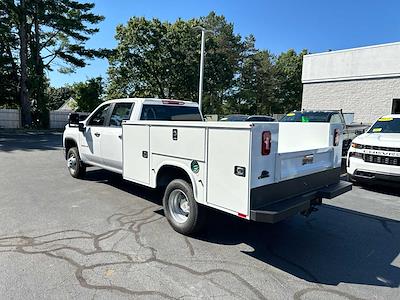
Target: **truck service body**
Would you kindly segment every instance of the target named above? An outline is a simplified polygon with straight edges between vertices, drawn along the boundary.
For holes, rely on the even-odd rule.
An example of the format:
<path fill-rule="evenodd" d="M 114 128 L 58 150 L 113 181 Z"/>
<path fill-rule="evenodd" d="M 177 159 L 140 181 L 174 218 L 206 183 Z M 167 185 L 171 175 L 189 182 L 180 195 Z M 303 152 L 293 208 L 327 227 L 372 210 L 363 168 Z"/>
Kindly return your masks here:
<path fill-rule="evenodd" d="M 340 181 L 341 152 L 342 142 L 342 128 L 340 124 L 317 123 L 237 122 L 203 122 L 196 103 L 172 100 L 144 99 L 121 99 L 105 103 L 76 127 L 72 124 L 67 126 L 64 135 L 64 144 L 66 148 L 68 165 L 71 173 L 74 177 L 88 165 L 94 165 L 122 174 L 124 179 L 153 188 L 165 188 L 163 203 L 166 216 L 175 230 L 185 234 L 189 234 L 199 229 L 207 206 L 250 220 L 274 223 L 300 212 L 309 213 L 314 205 L 321 204 L 321 198 L 332 198 L 351 189 L 351 184 Z M 114 111 L 122 103 L 130 103 L 134 105 L 126 113 L 124 122 L 119 116 L 119 126 L 108 128 L 113 121 Z M 103 121 L 104 126 L 92 126 L 94 119 L 104 105 L 111 105 Z M 169 109 L 177 113 L 168 114 Z"/>
<path fill-rule="evenodd" d="M 352 122 L 352 118 L 354 114 L 344 113 L 340 110 L 304 110 L 302 111 L 294 111 L 287 114 L 279 121 L 284 122 L 322 122 L 336 124 L 341 124 L 343 128 L 342 156 L 345 158 L 350 147 L 352 140 L 359 135 L 365 132 L 369 125 L 359 124 Z M 350 125 L 346 121 L 346 119 L 351 119 Z"/>

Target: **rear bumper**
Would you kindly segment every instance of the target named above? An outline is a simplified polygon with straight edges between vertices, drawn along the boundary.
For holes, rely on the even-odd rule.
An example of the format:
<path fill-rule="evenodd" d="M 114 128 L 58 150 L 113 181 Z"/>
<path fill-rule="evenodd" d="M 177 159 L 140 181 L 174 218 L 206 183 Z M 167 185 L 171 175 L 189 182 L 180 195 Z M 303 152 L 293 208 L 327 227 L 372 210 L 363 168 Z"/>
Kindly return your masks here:
<path fill-rule="evenodd" d="M 331 199 L 351 190 L 352 188 L 352 184 L 344 181 L 338 181 L 340 182 L 323 187 L 311 192 L 295 197 L 278 201 L 260 208 L 250 210 L 250 219 L 258 222 L 275 223 L 283 220 L 291 216 L 301 212 L 306 211 L 314 204 L 320 204 L 320 199 L 323 198 Z"/>

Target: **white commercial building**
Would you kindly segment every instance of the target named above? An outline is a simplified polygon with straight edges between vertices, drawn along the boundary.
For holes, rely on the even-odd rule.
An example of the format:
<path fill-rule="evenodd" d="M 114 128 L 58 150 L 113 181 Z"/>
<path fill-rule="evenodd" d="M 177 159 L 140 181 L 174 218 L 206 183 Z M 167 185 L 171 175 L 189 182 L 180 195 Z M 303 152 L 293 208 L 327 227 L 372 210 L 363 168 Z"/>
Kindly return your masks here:
<path fill-rule="evenodd" d="M 382 115 L 393 113 L 400 113 L 400 42 L 350 49 L 313 54 L 304 56 L 302 77 L 303 89 L 302 109 L 315 109 L 319 110 L 330 109 L 341 109 L 345 112 L 354 113 L 355 122 L 371 123 Z"/>

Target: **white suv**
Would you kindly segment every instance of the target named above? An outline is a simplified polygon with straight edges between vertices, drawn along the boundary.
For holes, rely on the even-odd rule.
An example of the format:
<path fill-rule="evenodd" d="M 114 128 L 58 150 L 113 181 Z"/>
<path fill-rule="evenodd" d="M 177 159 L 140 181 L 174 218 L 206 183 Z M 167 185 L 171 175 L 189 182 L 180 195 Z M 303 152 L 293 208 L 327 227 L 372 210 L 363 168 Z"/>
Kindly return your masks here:
<path fill-rule="evenodd" d="M 367 132 L 355 138 L 352 143 L 347 156 L 347 172 L 351 180 L 368 180 L 379 179 L 400 182 L 400 114 L 395 115 L 390 115 L 379 118 L 369 129 Z"/>

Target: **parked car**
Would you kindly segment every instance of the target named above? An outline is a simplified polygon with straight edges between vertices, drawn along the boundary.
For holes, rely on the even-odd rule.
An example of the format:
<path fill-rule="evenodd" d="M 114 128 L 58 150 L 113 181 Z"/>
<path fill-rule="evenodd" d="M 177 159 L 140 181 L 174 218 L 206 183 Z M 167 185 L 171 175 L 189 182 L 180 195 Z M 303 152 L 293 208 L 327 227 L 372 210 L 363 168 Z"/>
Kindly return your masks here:
<path fill-rule="evenodd" d="M 250 115 L 252 116 L 236 114 L 234 115 L 228 115 L 228 116 L 221 119 L 220 121 L 229 121 L 238 122 L 236 121 L 243 122 L 247 122 L 245 121 L 252 122 L 250 121 L 257 122 L 272 122 L 276 121 L 273 117 L 264 115 Z"/>
<path fill-rule="evenodd" d="M 341 124 L 343 129 L 343 144 L 342 155 L 346 156 L 352 140 L 357 136 L 365 132 L 369 125 L 357 124 L 353 123 L 349 124 L 346 123 L 346 119 L 342 111 L 338 110 L 328 110 L 324 111 L 318 110 L 304 110 L 302 111 L 294 111 L 287 114 L 279 121 L 282 122 L 318 122 L 336 124 Z"/>
<path fill-rule="evenodd" d="M 352 143 L 347 158 L 347 172 L 351 180 L 376 180 L 376 179 L 400 182 L 400 114 L 395 115 L 390 115 L 379 118 L 368 130 L 367 132 L 355 138 Z"/>
<path fill-rule="evenodd" d="M 333 198 L 351 189 L 351 184 L 340 180 L 342 128 L 337 124 L 297 124 L 270 122 L 203 122 L 197 103 L 185 101 L 135 98 L 115 100 L 104 102 L 83 122 L 72 114 L 63 134 L 63 141 L 69 173 L 76 178 L 83 177 L 87 167 L 92 165 L 122 174 L 124 179 L 146 186 L 164 190 L 163 204 L 165 215 L 173 228 L 180 233 L 189 234 L 199 230 L 206 217 L 206 206 L 249 220 L 274 223 L 298 213 L 309 214 L 315 205 L 321 204 L 323 198 Z M 316 135 L 312 141 L 306 138 L 312 133 Z"/>

